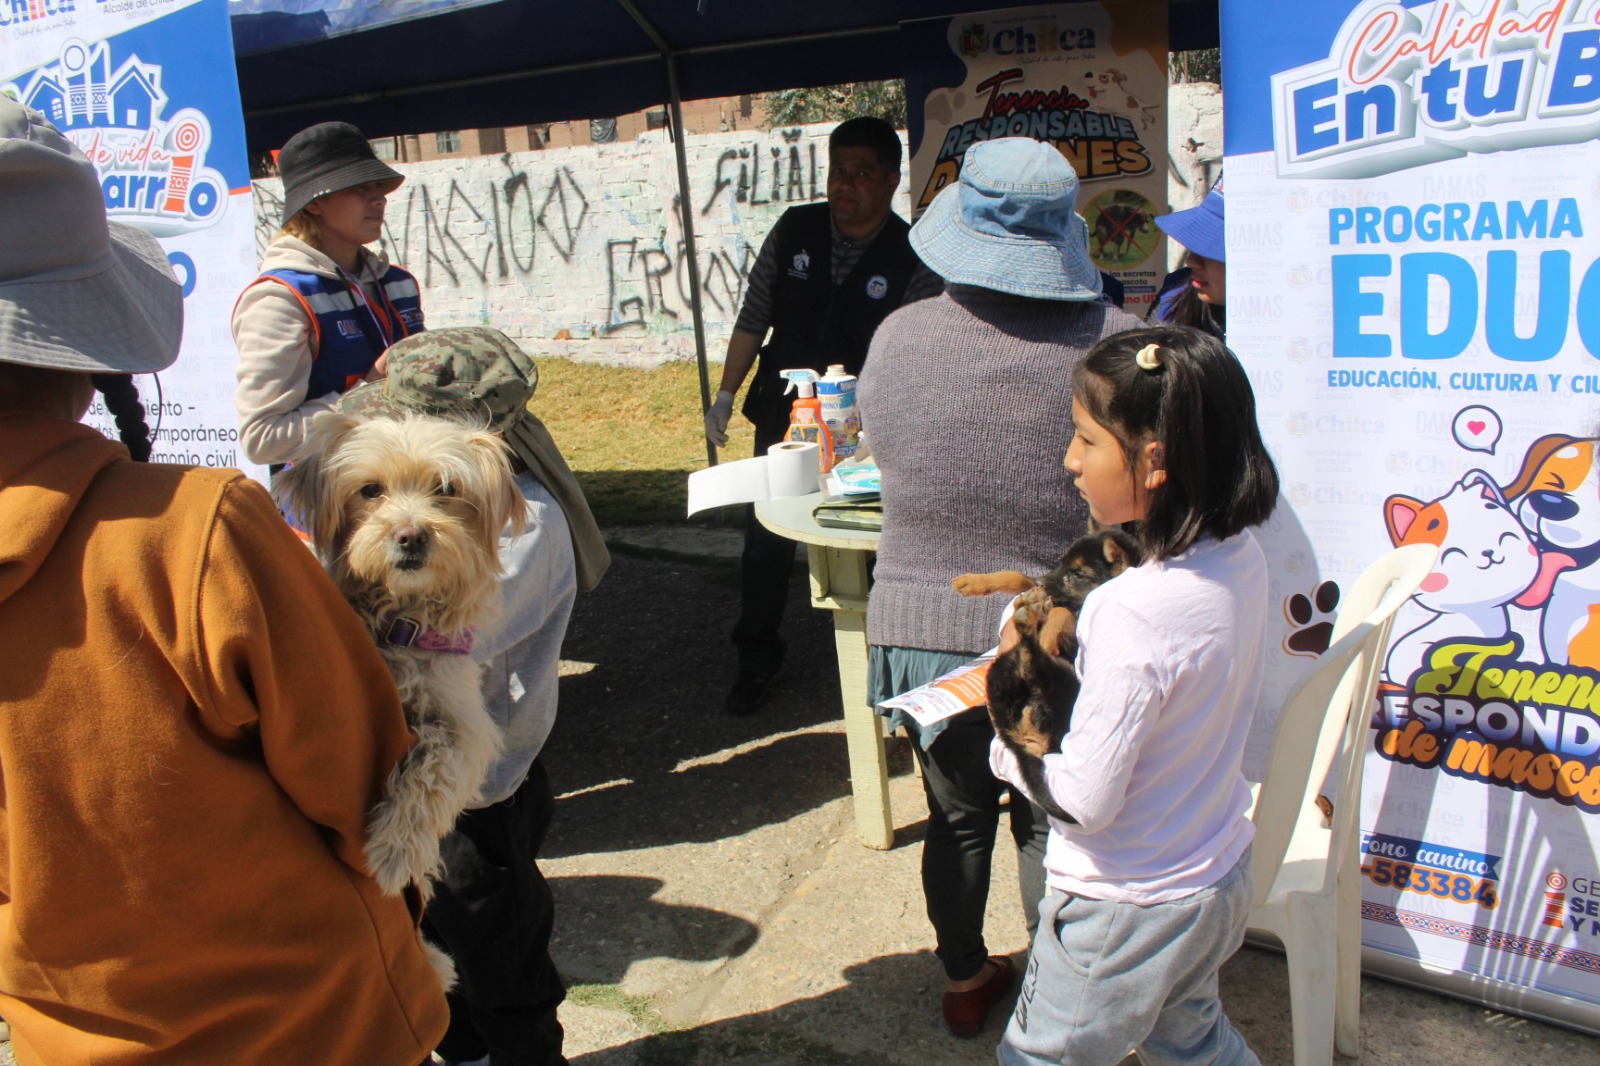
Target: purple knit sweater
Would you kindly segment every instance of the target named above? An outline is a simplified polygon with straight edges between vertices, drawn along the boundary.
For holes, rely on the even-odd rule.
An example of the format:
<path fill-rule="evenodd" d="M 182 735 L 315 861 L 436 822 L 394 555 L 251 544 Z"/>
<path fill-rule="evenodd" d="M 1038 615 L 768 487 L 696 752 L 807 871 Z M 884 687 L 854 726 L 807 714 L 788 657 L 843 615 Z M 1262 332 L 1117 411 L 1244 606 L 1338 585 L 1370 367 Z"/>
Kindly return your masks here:
<path fill-rule="evenodd" d="M 1035 577 L 1052 570 L 1067 545 L 1087 529 L 1087 509 L 1061 463 L 1073 435 L 1071 371 L 1100 338 L 1142 325 L 1135 317 L 1103 303 L 1034 300 L 955 285 L 942 296 L 909 305 L 891 314 L 876 332 L 858 386 L 858 403 L 870 446 L 883 475 L 884 526 L 868 608 L 868 643 L 977 655 L 995 644 L 1001 608 L 1009 597 L 963 598 L 951 588 L 951 579 L 962 573 L 1016 569 Z"/>

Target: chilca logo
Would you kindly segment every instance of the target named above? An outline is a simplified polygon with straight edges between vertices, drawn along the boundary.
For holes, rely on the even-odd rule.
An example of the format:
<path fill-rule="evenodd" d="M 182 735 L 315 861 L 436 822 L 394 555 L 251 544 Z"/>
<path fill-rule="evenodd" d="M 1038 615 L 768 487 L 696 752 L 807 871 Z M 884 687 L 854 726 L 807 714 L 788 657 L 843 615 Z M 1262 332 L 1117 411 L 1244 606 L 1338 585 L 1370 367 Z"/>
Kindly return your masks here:
<path fill-rule="evenodd" d="M 40 21 L 75 12 L 77 7 L 77 0 L 0 0 L 0 27 Z"/>
<path fill-rule="evenodd" d="M 1278 173 L 1286 176 L 1335 178 L 1368 177 L 1468 154 L 1586 141 L 1600 135 L 1600 0 L 1438 0 L 1409 7 L 1385 0 L 1372 0 L 1357 7 L 1343 23 L 1328 59 L 1273 75 L 1272 96 Z"/>

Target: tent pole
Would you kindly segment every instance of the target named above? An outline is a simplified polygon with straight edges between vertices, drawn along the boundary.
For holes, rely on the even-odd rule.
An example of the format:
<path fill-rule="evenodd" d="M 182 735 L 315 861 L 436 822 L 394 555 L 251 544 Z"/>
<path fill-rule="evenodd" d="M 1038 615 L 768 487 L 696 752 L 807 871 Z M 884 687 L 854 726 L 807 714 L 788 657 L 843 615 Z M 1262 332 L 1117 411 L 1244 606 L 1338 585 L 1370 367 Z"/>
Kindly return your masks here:
<path fill-rule="evenodd" d="M 701 297 L 701 285 L 685 143 L 686 133 L 682 121 L 681 100 L 675 55 L 669 52 L 664 55 L 667 72 L 671 114 L 671 122 L 678 174 L 681 225 L 685 241 L 685 255 L 689 260 L 691 310 L 694 328 L 702 408 L 702 412 L 708 410 L 711 402 L 709 383 L 708 357 Z M 708 437 L 706 444 L 708 465 L 717 465 L 717 450 Z"/>
<path fill-rule="evenodd" d="M 695 336 L 702 406 L 702 413 L 709 409 L 710 399 L 708 361 L 701 296 L 701 282 L 692 212 L 684 130 L 675 49 L 632 0 L 615 0 L 658 47 L 665 67 L 673 138 L 678 172 L 680 219 L 685 245 L 684 255 L 688 258 L 691 284 L 690 299 Z M 706 445 L 708 465 L 717 465 L 716 447 L 707 438 Z"/>

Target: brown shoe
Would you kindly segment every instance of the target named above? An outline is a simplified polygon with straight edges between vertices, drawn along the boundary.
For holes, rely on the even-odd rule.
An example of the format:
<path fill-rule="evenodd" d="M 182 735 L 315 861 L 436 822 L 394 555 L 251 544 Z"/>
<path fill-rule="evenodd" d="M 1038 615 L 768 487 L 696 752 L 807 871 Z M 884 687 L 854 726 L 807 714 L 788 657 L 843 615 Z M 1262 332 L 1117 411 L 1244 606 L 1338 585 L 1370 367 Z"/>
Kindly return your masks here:
<path fill-rule="evenodd" d="M 943 1015 L 952 1036 L 964 1039 L 974 1038 L 981 1032 L 989 1009 L 1012 988 L 1015 978 L 1014 966 L 1007 956 L 990 956 L 986 962 L 994 965 L 994 971 L 985 983 L 963 992 L 944 992 L 942 1003 Z"/>

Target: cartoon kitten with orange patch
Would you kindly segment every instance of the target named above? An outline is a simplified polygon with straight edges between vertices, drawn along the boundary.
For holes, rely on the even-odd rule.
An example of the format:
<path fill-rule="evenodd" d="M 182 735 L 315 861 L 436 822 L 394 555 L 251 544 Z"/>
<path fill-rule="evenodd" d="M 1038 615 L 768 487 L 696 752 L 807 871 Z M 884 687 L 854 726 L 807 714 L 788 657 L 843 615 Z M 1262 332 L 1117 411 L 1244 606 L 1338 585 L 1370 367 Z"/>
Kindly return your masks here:
<path fill-rule="evenodd" d="M 1438 500 L 1424 501 L 1401 495 L 1390 496 L 1383 504 L 1389 535 L 1396 546 L 1430 542 L 1441 550 L 1436 565 L 1398 617 L 1395 630 L 1404 634 L 1394 641 L 1386 663 L 1386 677 L 1402 685 L 1423 665 L 1429 646 L 1448 639 L 1501 640 L 1513 632 L 1508 607 L 1517 602 L 1534 583 L 1541 567 L 1538 547 L 1492 478 L 1481 470 L 1471 470 Z"/>

